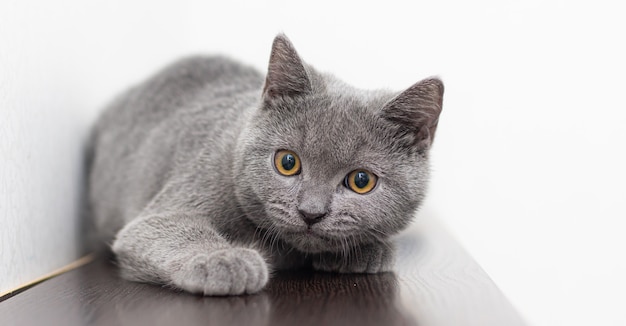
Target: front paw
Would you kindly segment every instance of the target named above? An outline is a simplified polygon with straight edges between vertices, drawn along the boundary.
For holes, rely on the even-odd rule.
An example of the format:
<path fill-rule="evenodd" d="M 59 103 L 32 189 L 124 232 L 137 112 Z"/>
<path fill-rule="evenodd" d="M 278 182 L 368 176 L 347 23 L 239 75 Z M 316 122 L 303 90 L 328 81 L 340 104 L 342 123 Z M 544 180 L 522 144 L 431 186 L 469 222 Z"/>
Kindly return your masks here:
<path fill-rule="evenodd" d="M 172 280 L 173 285 L 184 290 L 195 293 L 201 293 L 205 295 L 237 295 L 245 293 L 254 293 L 260 291 L 268 282 L 268 269 L 266 263 L 256 250 L 241 248 L 230 248 L 216 251 L 206 254 L 198 254 L 182 265 L 181 269 L 173 275 Z"/>
<path fill-rule="evenodd" d="M 364 245 L 354 248 L 346 255 L 339 253 L 322 253 L 313 260 L 313 268 L 321 271 L 345 273 L 375 273 L 391 271 L 395 261 L 395 251 L 390 243 L 379 243 Z"/>

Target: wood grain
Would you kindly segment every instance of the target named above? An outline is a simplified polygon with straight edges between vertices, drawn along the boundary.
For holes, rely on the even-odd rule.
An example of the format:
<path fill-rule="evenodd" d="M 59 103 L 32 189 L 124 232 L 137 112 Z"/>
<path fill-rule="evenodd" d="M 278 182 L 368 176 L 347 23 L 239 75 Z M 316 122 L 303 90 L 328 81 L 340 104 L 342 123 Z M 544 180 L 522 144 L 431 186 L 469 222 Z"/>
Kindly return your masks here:
<path fill-rule="evenodd" d="M 0 325 L 253 325 L 437 325 L 523 325 L 521 318 L 479 266 L 434 221 L 422 221 L 418 228 L 414 228 L 395 239 L 400 252 L 396 272 L 373 275 L 343 275 L 310 271 L 282 272 L 275 275 L 266 290 L 259 294 L 235 297 L 201 297 L 154 285 L 128 282 L 119 278 L 115 267 L 106 259 L 99 260 L 51 279 L 0 303 Z"/>
<path fill-rule="evenodd" d="M 396 268 L 400 286 L 399 301 L 407 312 L 419 320 L 421 325 L 502 325 L 513 326 L 526 324 L 518 313 L 481 267 L 470 256 L 446 231 L 434 218 L 426 218 L 418 222 L 417 226 L 410 229 L 397 238 L 399 259 Z"/>

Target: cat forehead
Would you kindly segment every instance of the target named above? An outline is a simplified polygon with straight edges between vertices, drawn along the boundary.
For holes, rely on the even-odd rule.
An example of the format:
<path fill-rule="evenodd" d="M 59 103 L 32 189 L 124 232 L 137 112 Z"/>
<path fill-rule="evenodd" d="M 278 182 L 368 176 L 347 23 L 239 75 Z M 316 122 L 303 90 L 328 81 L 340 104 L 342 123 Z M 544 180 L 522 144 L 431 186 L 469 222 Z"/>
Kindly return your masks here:
<path fill-rule="evenodd" d="M 357 88 L 329 74 L 323 74 L 317 81 L 320 87 L 317 94 L 325 95 L 331 98 L 336 99 L 345 100 L 365 106 L 382 106 L 387 101 L 391 99 L 393 92 L 381 89 L 377 90 L 366 90 Z"/>
<path fill-rule="evenodd" d="M 303 98 L 302 111 L 295 114 L 304 114 L 308 129 L 317 129 L 322 130 L 324 134 L 337 134 L 345 136 L 340 138 L 347 140 L 356 139 L 360 136 L 372 135 L 372 128 L 381 127 L 382 122 L 381 111 L 385 104 L 392 98 L 392 94 L 386 91 L 374 90 L 360 90 L 335 79 L 329 79 L 324 90 L 312 94 Z"/>

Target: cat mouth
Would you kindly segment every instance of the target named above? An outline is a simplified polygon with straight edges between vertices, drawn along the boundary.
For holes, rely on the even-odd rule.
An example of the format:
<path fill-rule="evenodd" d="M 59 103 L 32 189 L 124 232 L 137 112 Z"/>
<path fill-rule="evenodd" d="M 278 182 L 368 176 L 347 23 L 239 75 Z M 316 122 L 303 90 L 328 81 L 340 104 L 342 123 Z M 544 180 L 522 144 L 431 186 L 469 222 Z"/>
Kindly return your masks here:
<path fill-rule="evenodd" d="M 289 236 L 301 240 L 305 241 L 310 240 L 316 241 L 314 240 L 332 241 L 331 238 L 323 234 L 318 230 L 313 229 L 315 228 L 308 227 L 300 228 L 293 230 L 288 231 Z"/>
<path fill-rule="evenodd" d="M 309 226 L 302 232 L 305 236 L 309 237 L 313 237 L 320 238 L 327 241 L 331 241 L 332 240 L 328 237 L 315 230 L 315 229 L 310 226 Z"/>
<path fill-rule="evenodd" d="M 281 238 L 285 241 L 299 250 L 312 253 L 336 249 L 338 245 L 338 239 L 335 237 L 327 235 L 323 230 L 315 227 L 303 225 L 290 225 L 287 227 L 282 227 Z"/>
<path fill-rule="evenodd" d="M 289 232 L 291 236 L 302 239 L 310 239 L 314 238 L 325 239 L 327 238 L 317 232 L 313 229 L 309 227 L 307 227 L 297 230 L 292 230 Z"/>
<path fill-rule="evenodd" d="M 298 236 L 302 241 L 318 244 L 323 244 L 326 246 L 330 246 L 336 242 L 336 240 L 328 235 L 324 234 L 320 231 L 310 227 L 306 227 L 303 231 L 299 232 Z"/>

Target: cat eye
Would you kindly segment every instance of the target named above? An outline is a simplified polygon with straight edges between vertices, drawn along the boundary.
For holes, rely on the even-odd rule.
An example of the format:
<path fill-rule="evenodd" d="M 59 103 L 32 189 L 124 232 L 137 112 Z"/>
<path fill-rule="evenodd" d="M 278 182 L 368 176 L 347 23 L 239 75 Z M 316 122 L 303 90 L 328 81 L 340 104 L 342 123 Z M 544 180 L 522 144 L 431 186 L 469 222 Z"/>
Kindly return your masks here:
<path fill-rule="evenodd" d="M 274 163 L 275 167 L 279 173 L 285 176 L 292 176 L 300 173 L 300 168 L 301 166 L 299 157 L 293 151 L 285 150 L 280 150 L 276 152 L 274 159 Z"/>
<path fill-rule="evenodd" d="M 344 184 L 346 187 L 359 194 L 364 194 L 370 192 L 376 185 L 377 181 L 377 177 L 372 173 L 368 171 L 364 170 L 354 170 L 346 176 L 344 180 Z"/>

